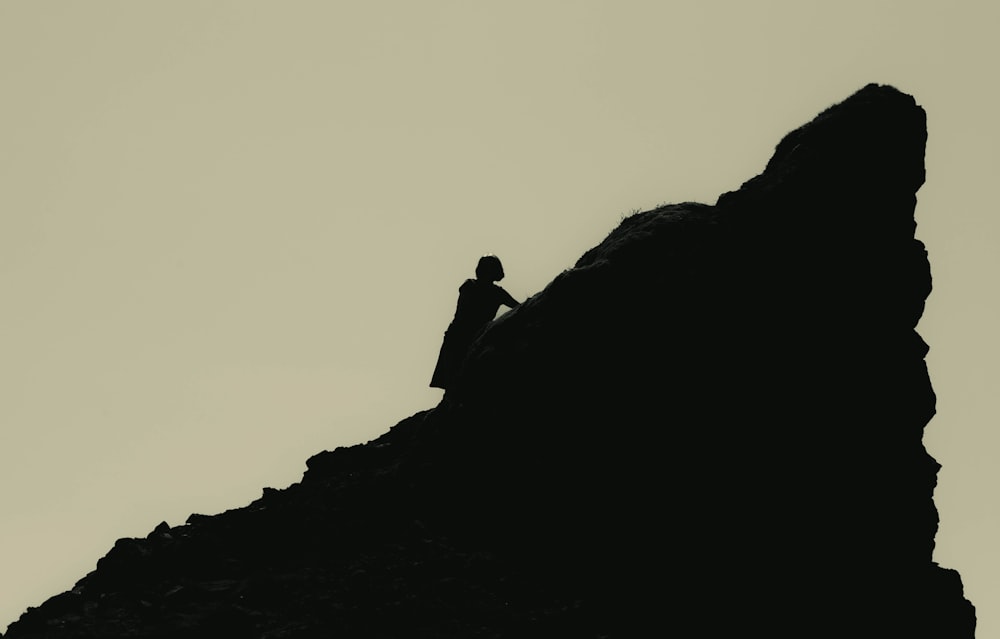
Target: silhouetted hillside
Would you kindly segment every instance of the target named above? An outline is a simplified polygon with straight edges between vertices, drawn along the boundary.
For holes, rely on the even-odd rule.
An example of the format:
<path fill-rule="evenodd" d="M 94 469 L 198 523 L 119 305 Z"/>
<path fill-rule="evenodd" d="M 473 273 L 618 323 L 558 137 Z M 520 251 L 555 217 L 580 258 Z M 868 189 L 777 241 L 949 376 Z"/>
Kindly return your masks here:
<path fill-rule="evenodd" d="M 538 294 L 490 325 L 466 358 L 459 381 L 437 407 L 405 419 L 372 443 L 316 454 L 299 484 L 265 493 L 249 506 L 213 516 L 193 515 L 183 527 L 160 526 L 144 539 L 122 539 L 72 591 L 55 596 L 11 626 L 6 639 L 152 637 L 720 637 L 892 637 L 958 639 L 974 637 L 975 616 L 957 574 L 931 561 L 938 518 L 932 499 L 938 465 L 923 448 L 922 434 L 936 403 L 923 359 L 928 349 L 914 329 L 932 284 L 926 251 L 914 237 L 915 193 L 924 181 L 925 114 L 912 98 L 890 87 L 870 85 L 783 138 L 763 173 L 711 206 L 686 202 L 631 216 Z"/>

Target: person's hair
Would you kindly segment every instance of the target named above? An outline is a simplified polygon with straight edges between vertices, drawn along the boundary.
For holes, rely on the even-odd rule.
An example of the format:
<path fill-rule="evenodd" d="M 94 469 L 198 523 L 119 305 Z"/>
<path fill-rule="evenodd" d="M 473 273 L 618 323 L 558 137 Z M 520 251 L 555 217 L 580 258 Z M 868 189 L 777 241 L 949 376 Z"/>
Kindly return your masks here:
<path fill-rule="evenodd" d="M 503 279 L 504 275 L 504 271 L 501 262 L 497 256 L 490 254 L 480 258 L 476 268 L 476 278 L 489 281 L 498 281 Z"/>

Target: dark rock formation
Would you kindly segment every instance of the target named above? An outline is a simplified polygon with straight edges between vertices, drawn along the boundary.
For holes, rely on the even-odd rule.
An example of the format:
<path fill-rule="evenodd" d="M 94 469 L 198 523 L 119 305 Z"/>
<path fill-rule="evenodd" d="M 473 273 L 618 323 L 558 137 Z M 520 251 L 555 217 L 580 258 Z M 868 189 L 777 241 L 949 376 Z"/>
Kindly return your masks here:
<path fill-rule="evenodd" d="M 90 575 L 11 625 L 6 638 L 231 637 L 843 637 L 972 638 L 976 619 L 956 573 L 931 561 L 938 516 L 932 500 L 938 465 L 922 447 L 922 430 L 934 413 L 935 400 L 924 362 L 927 347 L 914 330 L 932 283 L 924 246 L 914 239 L 915 193 L 924 180 L 925 115 L 912 98 L 889 87 L 870 85 L 783 138 L 764 172 L 711 206 L 689 202 L 631 216 L 540 293 L 492 324 L 467 357 L 460 382 L 437 408 L 409 417 L 374 442 L 314 456 L 302 482 L 215 517 L 192 516 L 184 527 L 160 526 L 145 539 L 121 539 Z"/>

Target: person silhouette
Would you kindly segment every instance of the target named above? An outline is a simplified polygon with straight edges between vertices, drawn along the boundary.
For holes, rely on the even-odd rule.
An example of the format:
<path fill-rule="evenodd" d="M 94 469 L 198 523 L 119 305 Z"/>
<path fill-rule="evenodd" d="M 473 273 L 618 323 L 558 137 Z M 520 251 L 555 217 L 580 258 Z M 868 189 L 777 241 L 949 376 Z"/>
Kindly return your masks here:
<path fill-rule="evenodd" d="M 494 283 L 504 278 L 503 266 L 496 255 L 486 255 L 480 258 L 475 271 L 476 279 L 468 279 L 460 286 L 457 306 L 454 318 L 446 330 L 430 386 L 447 390 L 454 382 L 463 359 L 472 343 L 489 322 L 494 319 L 499 306 L 504 305 L 515 309 L 520 303 L 501 287 Z"/>

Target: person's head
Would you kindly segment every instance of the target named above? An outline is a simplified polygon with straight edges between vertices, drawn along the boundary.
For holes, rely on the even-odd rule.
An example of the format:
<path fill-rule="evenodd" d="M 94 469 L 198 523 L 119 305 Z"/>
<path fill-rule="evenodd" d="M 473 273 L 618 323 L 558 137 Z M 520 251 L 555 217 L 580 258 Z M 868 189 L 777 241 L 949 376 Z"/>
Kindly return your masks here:
<path fill-rule="evenodd" d="M 476 277 L 481 280 L 491 281 L 498 281 L 504 279 L 504 273 L 502 265 L 498 257 L 494 255 L 485 255 L 479 259 L 476 269 Z"/>

